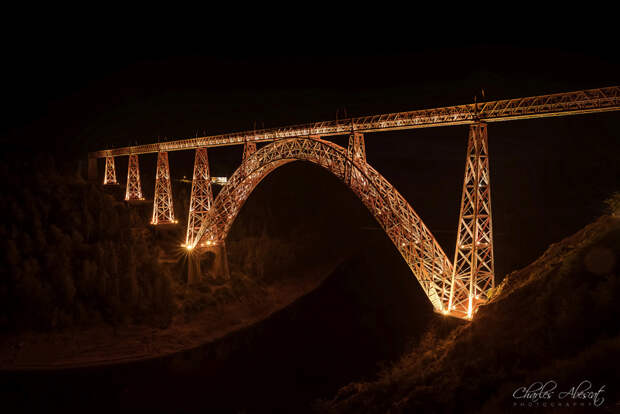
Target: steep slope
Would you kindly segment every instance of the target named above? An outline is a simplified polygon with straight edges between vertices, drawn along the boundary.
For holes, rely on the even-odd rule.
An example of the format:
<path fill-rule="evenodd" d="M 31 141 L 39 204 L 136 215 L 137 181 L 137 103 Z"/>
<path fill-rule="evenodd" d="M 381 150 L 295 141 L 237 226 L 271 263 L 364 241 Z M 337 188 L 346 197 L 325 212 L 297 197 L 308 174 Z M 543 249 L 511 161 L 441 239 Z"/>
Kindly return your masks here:
<path fill-rule="evenodd" d="M 350 256 L 367 231 L 361 228 L 373 223 L 372 218 L 351 192 L 329 173 L 320 168 L 300 163 L 286 166 L 267 177 L 243 208 L 227 241 L 231 277 L 227 280 L 211 277 L 208 259 L 203 264 L 204 273 L 195 285 L 187 287 L 188 261 L 179 245 L 184 236 L 184 220 L 175 228 L 157 229 L 150 225 L 151 204 L 126 204 L 122 186 L 102 188 L 77 176 L 59 173 L 52 163 L 33 173 L 23 166 L 0 164 L 0 173 L 15 172 L 6 183 L 8 192 L 0 194 L 0 245 L 0 299 L 4 305 L 0 310 L 0 369 L 72 366 L 108 363 L 159 356 L 198 345 L 260 320 L 315 288 L 345 258 Z M 186 210 L 188 202 L 181 197 L 174 198 L 177 211 Z"/>
<path fill-rule="evenodd" d="M 571 236 L 549 247 L 541 257 L 527 267 L 509 274 L 497 288 L 490 303 L 480 309 L 473 322 L 456 328 L 443 338 L 432 331 L 414 348 L 372 382 L 353 383 L 341 389 L 334 399 L 319 403 L 319 412 L 457 412 L 506 412 L 521 402 L 537 404 L 572 404 L 569 410 L 586 408 L 594 402 L 593 398 L 573 398 L 570 394 L 559 400 L 559 392 L 566 391 L 586 380 L 592 383 L 592 392 L 606 386 L 596 400 L 609 410 L 618 409 L 620 374 L 614 361 L 620 360 L 620 313 L 615 300 L 620 294 L 619 262 L 620 242 L 620 219 L 616 216 L 603 216 Z M 519 387 L 550 380 L 557 383 L 557 388 L 549 400 L 514 399 L 513 394 Z"/>

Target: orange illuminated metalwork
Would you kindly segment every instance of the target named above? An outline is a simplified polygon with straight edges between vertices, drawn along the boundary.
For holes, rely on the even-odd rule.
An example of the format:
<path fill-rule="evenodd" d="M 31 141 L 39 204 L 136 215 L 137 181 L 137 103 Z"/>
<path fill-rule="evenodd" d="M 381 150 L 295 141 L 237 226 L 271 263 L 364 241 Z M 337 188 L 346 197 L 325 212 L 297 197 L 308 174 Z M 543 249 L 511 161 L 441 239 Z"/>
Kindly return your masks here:
<path fill-rule="evenodd" d="M 353 148 L 346 149 L 328 141 L 317 138 L 302 137 L 279 140 L 258 150 L 243 162 L 219 193 L 215 200 L 210 214 L 197 236 L 197 246 L 202 247 L 220 243 L 224 241 L 240 209 L 256 186 L 270 173 L 282 165 L 299 160 L 313 163 L 325 168 L 347 184 L 371 212 L 386 232 L 409 266 L 436 310 L 441 311 L 447 308 L 452 271 L 452 265 L 443 251 L 430 232 L 408 203 L 385 178 L 365 162 L 362 137 L 358 135 L 351 140 L 354 144 Z M 346 181 L 347 171 L 351 171 L 349 183 Z"/>
<path fill-rule="evenodd" d="M 112 156 L 107 156 L 105 166 L 104 185 L 114 185 L 118 184 L 117 180 L 116 179 L 115 166 L 114 157 Z"/>
<path fill-rule="evenodd" d="M 155 225 L 176 223 L 174 215 L 169 168 L 168 157 L 168 152 L 159 152 L 158 156 L 155 188 L 154 197 L 153 214 L 151 224 Z"/>
<path fill-rule="evenodd" d="M 196 237 L 212 206 L 213 200 L 207 150 L 206 148 L 200 148 L 196 150 L 190 204 L 188 216 L 188 223 L 186 237 L 185 246 L 195 246 L 197 241 Z"/>
<path fill-rule="evenodd" d="M 349 136 L 349 142 L 347 152 L 347 158 L 352 160 L 353 162 L 347 164 L 347 168 L 345 171 L 344 181 L 350 185 L 355 185 L 361 177 L 354 177 L 356 171 L 352 166 L 355 164 L 359 166 L 365 171 L 366 159 L 365 144 L 363 134 L 359 133 L 354 133 Z"/>
<path fill-rule="evenodd" d="M 252 155 L 256 150 L 256 144 L 257 143 L 248 141 L 244 143 L 244 147 L 242 159 L 242 163 L 244 161 Z"/>
<path fill-rule="evenodd" d="M 125 200 L 129 201 L 140 200 L 144 200 L 141 188 L 141 183 L 140 176 L 138 155 L 130 155 L 128 165 L 128 176 L 127 180 Z"/>
<path fill-rule="evenodd" d="M 237 215 L 254 188 L 269 174 L 282 165 L 296 161 L 314 163 L 330 171 L 350 188 L 370 211 L 400 252 L 437 312 L 465 319 L 471 319 L 481 304 L 486 302 L 494 285 L 494 263 L 487 123 L 513 120 L 570 115 L 620 110 L 620 86 L 448 107 L 370 116 L 302 125 L 181 140 L 94 152 L 89 154 L 90 159 L 106 157 L 105 184 L 116 184 L 113 156 L 159 152 L 152 224 L 175 223 L 167 151 L 197 149 L 185 247 L 189 250 L 222 246 Z M 470 124 L 466 162 L 454 263 L 449 260 L 433 236 L 413 209 L 391 184 L 367 163 L 363 133 L 369 132 Z M 211 190 L 206 147 L 244 144 L 243 160 L 240 166 L 228 180 L 214 201 Z M 321 138 L 349 134 L 349 145 L 346 149 Z M 256 149 L 256 142 L 272 142 L 260 149 Z M 130 157 L 130 173 L 128 177 L 128 192 L 132 166 Z M 139 173 L 135 157 L 135 170 Z"/>
<path fill-rule="evenodd" d="M 155 153 L 161 151 L 187 150 L 196 148 L 245 144 L 247 142 L 266 142 L 279 139 L 303 136 L 325 136 L 347 135 L 352 131 L 363 133 L 394 130 L 456 125 L 473 124 L 480 121 L 488 123 L 522 119 L 550 117 L 620 110 L 620 86 L 609 87 L 529 97 L 468 104 L 440 108 L 419 110 L 328 121 L 284 127 L 233 133 L 188 139 L 181 139 L 173 141 L 99 151 L 88 154 L 92 158 L 100 158 L 108 156 L 120 156 L 132 154 Z"/>
<path fill-rule="evenodd" d="M 463 316 L 471 318 L 479 303 L 484 303 L 488 299 L 487 294 L 494 286 L 494 266 L 489 163 L 487 128 L 486 123 L 478 123 L 470 126 L 465 172 L 455 254 L 454 264 L 448 308 L 454 312 L 465 312 Z"/>

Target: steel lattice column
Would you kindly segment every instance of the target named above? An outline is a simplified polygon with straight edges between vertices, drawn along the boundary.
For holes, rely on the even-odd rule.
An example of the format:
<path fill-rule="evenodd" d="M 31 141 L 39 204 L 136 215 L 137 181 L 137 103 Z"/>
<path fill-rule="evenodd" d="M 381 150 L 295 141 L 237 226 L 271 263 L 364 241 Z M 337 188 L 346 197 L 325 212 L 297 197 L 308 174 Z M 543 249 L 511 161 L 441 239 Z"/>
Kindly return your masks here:
<path fill-rule="evenodd" d="M 128 172 L 125 200 L 129 201 L 132 200 L 144 200 L 143 195 L 141 189 L 141 183 L 140 176 L 138 155 L 129 155 Z"/>
<path fill-rule="evenodd" d="M 366 153 L 365 148 L 364 135 L 360 133 L 354 133 L 349 136 L 348 157 L 356 163 L 366 163 Z"/>
<path fill-rule="evenodd" d="M 104 185 L 114 185 L 118 184 L 116 179 L 115 166 L 114 157 L 110 156 L 109 156 L 107 157 L 106 158 L 106 163 L 104 179 Z"/>
<path fill-rule="evenodd" d="M 245 141 L 242 158 L 242 164 L 240 164 L 244 166 L 244 171 L 246 175 L 251 173 L 254 166 L 254 163 L 248 161 L 251 157 L 256 151 L 256 142 Z"/>
<path fill-rule="evenodd" d="M 352 167 L 355 163 L 361 171 L 365 171 L 366 160 L 365 143 L 363 134 L 359 133 L 354 133 L 349 136 L 349 142 L 347 150 L 347 158 L 353 161 L 353 164 L 349 163 L 346 164 L 345 173 L 345 182 L 353 188 L 364 180 L 361 174 L 355 172 L 358 170 Z"/>
<path fill-rule="evenodd" d="M 465 173 L 452 279 L 449 308 L 452 313 L 464 313 L 467 318 L 471 318 L 478 305 L 486 300 L 489 289 L 494 288 L 494 268 L 489 164 L 488 149 L 487 125 L 483 123 L 477 123 L 470 126 Z"/>
<path fill-rule="evenodd" d="M 207 150 L 206 148 L 200 148 L 196 150 L 193 176 L 191 197 L 188 218 L 188 223 L 185 246 L 189 248 L 195 247 L 197 241 L 197 235 L 208 214 L 213 202 L 213 197 L 212 192 Z"/>
<path fill-rule="evenodd" d="M 242 162 L 245 162 L 255 151 L 256 153 L 256 143 L 254 142 L 246 141 L 244 144 L 243 156 L 242 157 Z"/>
<path fill-rule="evenodd" d="M 169 169 L 168 156 L 168 152 L 159 152 L 158 154 L 156 180 L 155 187 L 154 197 L 153 216 L 151 224 L 155 225 L 162 224 L 176 223 L 174 216 Z"/>

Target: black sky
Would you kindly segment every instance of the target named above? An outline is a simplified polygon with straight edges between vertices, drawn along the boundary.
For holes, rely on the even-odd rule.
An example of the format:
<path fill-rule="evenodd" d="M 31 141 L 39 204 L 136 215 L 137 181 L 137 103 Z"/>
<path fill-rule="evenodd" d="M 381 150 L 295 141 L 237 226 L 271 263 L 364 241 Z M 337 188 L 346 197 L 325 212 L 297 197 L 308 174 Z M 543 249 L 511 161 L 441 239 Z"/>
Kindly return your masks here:
<path fill-rule="evenodd" d="M 5 157 L 29 159 L 33 153 L 48 152 L 60 162 L 85 159 L 87 151 L 206 134 L 213 134 L 352 116 L 469 103 L 484 90 L 488 100 L 600 87 L 620 84 L 620 63 L 615 25 L 608 10 L 583 11 L 569 19 L 559 13 L 545 16 L 524 6 L 525 14 L 507 13 L 516 18 L 509 23 L 497 17 L 454 15 L 433 20 L 426 14 L 408 14 L 401 10 L 384 10 L 366 21 L 323 14 L 317 19 L 291 12 L 283 19 L 238 18 L 238 14 L 196 14 L 194 21 L 170 16 L 154 19 L 147 13 L 128 16 L 124 12 L 88 13 L 74 19 L 67 13 L 62 19 L 39 17 L 4 27 L 3 119 L 0 128 Z M 498 266 L 506 272 L 536 257 L 549 243 L 573 232 L 602 211 L 602 200 L 619 185 L 620 123 L 617 113 L 495 124 L 489 128 Z M 445 247 L 454 243 L 467 130 L 465 126 L 371 135 L 367 138 L 368 159 L 407 198 Z M 242 149 L 235 147 L 210 151 L 212 174 L 229 176 L 238 164 Z M 172 174 L 178 176 L 191 174 L 191 153 L 171 153 Z M 145 177 L 154 167 L 154 157 L 144 156 L 140 163 Z M 124 171 L 126 161 L 119 160 L 118 170 Z"/>
<path fill-rule="evenodd" d="M 267 6 L 261 6 L 261 14 L 187 10 L 180 14 L 171 10 L 101 8 L 95 11 L 50 9 L 31 15 L 8 13 L 3 35 L 4 122 L 0 123 L 0 135 L 11 142 L 37 136 L 42 150 L 54 150 L 60 146 L 70 157 L 106 146 L 127 145 L 130 141 L 151 142 L 157 139 L 223 132 L 327 119 L 346 114 L 351 116 L 470 102 L 484 87 L 487 100 L 617 84 L 620 65 L 614 30 L 606 21 L 606 12 L 598 11 L 597 21 L 588 20 L 588 11 L 581 10 L 573 21 L 558 14 L 551 19 L 539 9 L 523 18 L 513 9 L 514 21 L 505 21 L 506 13 L 440 13 L 419 9 L 414 13 L 401 9 L 380 8 L 362 20 L 350 11 L 315 6 L 298 13 L 291 11 L 266 19 Z"/>

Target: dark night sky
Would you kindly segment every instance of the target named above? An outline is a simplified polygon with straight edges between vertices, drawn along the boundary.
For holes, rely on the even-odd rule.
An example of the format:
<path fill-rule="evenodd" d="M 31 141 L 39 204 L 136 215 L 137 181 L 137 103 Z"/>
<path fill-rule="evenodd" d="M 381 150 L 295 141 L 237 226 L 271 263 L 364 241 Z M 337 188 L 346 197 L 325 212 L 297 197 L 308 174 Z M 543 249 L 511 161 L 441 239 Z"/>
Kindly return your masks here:
<path fill-rule="evenodd" d="M 368 21 L 346 12 L 344 21 L 332 6 L 327 13 L 316 5 L 317 21 L 310 15 L 264 20 L 263 15 L 216 14 L 214 10 L 191 20 L 192 9 L 178 15 L 171 10 L 158 17 L 152 10 L 122 10 L 104 9 L 80 16 L 70 14 L 65 10 L 43 10 L 23 21 L 8 19 L 3 34 L 3 81 L 4 121 L 0 125 L 0 136 L 14 142 L 15 137 L 39 137 L 44 149 L 64 148 L 57 156 L 70 150 L 70 157 L 103 147 L 125 145 L 132 141 L 151 142 L 156 139 L 225 132 L 334 118 L 345 107 L 349 116 L 467 103 L 484 87 L 488 100 L 618 84 L 619 62 L 614 31 L 600 10 L 594 23 L 583 9 L 575 22 L 558 15 L 550 20 L 540 8 L 527 19 L 509 23 L 485 13 L 476 15 L 477 20 L 469 20 L 467 14 L 458 14 L 458 20 L 443 13 L 437 21 L 427 13 L 400 18 L 394 10 L 376 11 Z"/>
<path fill-rule="evenodd" d="M 132 17 L 114 18 L 46 19 L 43 13 L 18 30 L 4 27 L 3 99 L 5 103 L 0 131 L 6 156 L 20 158 L 35 151 L 52 153 L 60 161 L 84 159 L 87 151 L 166 139 L 332 119 L 338 114 L 352 116 L 469 103 L 484 88 L 488 100 L 533 95 L 620 84 L 620 60 L 616 47 L 617 37 L 603 10 L 594 22 L 586 11 L 574 20 L 556 19 L 551 26 L 544 16 L 509 24 L 484 17 L 475 24 L 464 16 L 458 25 L 408 16 L 408 23 L 390 21 L 397 13 L 366 23 L 355 20 L 305 22 L 291 18 L 283 22 L 219 19 L 214 14 L 200 24 L 171 18 L 169 22 L 144 15 L 139 26 Z M 511 252 L 497 248 L 498 267 L 505 271 L 526 263 L 551 242 L 576 230 L 601 211 L 600 201 L 619 185 L 620 122 L 618 113 L 557 119 L 524 121 L 491 125 L 489 130 L 496 239 L 513 247 Z M 367 139 L 368 160 L 398 188 L 436 235 L 449 254 L 454 242 L 467 133 L 466 126 L 369 135 Z M 210 151 L 213 175 L 230 175 L 240 159 L 241 147 Z M 191 154 L 171 154 L 172 175 L 190 175 Z M 152 168 L 154 157 L 142 157 L 142 170 Z M 527 244 L 527 254 L 518 254 L 518 246 Z M 339 30 L 326 30 L 337 22 Z"/>

